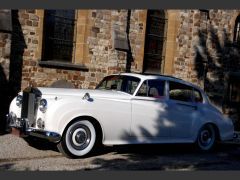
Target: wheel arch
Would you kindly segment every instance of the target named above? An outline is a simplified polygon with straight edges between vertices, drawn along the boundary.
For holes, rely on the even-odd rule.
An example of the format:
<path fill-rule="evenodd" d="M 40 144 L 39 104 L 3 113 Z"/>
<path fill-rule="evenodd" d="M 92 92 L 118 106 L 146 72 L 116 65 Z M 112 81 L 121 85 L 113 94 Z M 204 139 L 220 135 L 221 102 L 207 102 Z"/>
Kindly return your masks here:
<path fill-rule="evenodd" d="M 221 140 L 220 133 L 218 126 L 214 123 L 211 122 L 206 124 L 211 124 L 214 128 L 216 135 L 216 140 L 219 141 Z"/>

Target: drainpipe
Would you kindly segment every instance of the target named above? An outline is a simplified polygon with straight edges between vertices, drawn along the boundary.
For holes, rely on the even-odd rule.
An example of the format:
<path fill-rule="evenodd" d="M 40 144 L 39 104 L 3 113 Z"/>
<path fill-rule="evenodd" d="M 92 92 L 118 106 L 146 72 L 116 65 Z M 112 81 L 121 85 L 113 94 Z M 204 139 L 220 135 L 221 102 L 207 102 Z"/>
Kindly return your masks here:
<path fill-rule="evenodd" d="M 131 72 L 131 63 L 133 60 L 132 54 L 130 41 L 129 36 L 130 28 L 131 14 L 131 10 L 128 10 L 127 13 L 127 25 L 126 27 L 127 41 L 129 49 L 127 51 L 127 57 L 126 68 L 126 72 Z"/>

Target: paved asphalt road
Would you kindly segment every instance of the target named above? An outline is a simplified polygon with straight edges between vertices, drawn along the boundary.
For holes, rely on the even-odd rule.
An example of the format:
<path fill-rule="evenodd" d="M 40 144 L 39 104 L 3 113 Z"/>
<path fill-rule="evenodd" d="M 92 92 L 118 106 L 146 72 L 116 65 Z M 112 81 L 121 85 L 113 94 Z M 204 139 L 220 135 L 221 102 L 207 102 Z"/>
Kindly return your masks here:
<path fill-rule="evenodd" d="M 31 146 L 29 145 L 29 141 L 9 134 L 7 135 L 0 136 L 0 170 L 70 170 L 186 170 L 190 171 L 201 170 L 240 170 L 240 144 L 234 144 L 230 143 L 218 145 L 215 151 L 210 153 L 204 153 L 196 151 L 191 145 L 139 145 L 106 147 L 90 157 L 79 159 L 69 159 L 64 157 L 59 153 L 54 145 L 46 142 L 42 142 L 38 140 L 32 140 Z"/>

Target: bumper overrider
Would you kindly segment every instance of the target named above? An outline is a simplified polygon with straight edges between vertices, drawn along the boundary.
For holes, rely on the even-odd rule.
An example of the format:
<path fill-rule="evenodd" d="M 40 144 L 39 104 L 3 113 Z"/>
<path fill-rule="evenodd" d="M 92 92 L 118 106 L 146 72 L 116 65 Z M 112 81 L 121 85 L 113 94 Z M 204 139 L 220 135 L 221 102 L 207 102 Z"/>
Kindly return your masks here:
<path fill-rule="evenodd" d="M 57 133 L 43 130 L 33 128 L 28 126 L 28 119 L 26 118 L 17 118 L 15 114 L 13 113 L 9 113 L 7 116 L 7 121 L 6 125 L 7 125 L 6 129 L 7 131 L 11 131 L 11 128 L 15 128 L 19 130 L 20 130 L 22 138 L 23 137 L 32 136 L 48 140 L 48 141 L 57 143 L 58 142 L 61 140 L 61 135 Z"/>

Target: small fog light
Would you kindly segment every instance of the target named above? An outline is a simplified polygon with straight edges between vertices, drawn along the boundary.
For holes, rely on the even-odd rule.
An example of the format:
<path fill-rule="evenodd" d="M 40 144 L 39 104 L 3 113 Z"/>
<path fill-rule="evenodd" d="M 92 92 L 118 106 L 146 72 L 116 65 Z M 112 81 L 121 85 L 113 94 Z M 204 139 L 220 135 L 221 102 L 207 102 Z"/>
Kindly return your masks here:
<path fill-rule="evenodd" d="M 11 112 L 10 111 L 9 117 L 11 122 L 9 123 L 13 124 L 17 121 L 17 117 L 15 113 Z"/>
<path fill-rule="evenodd" d="M 44 129 L 45 125 L 44 121 L 40 118 L 38 118 L 37 123 L 37 127 L 41 129 Z"/>

